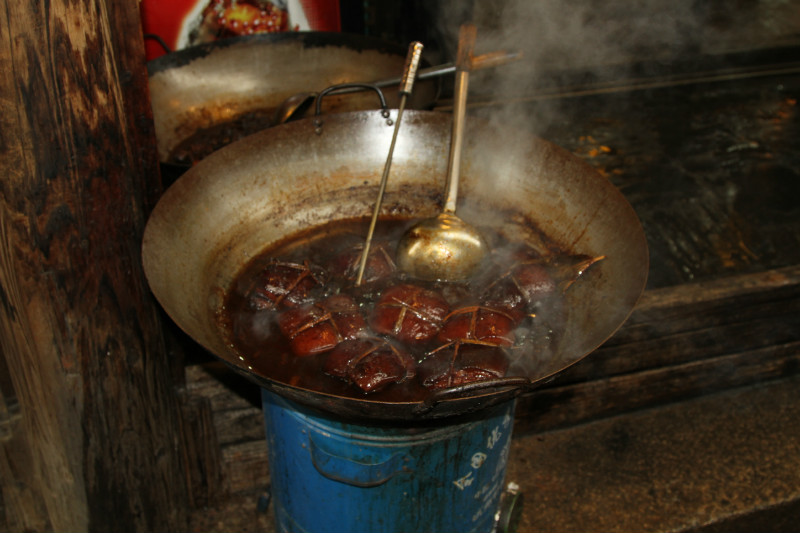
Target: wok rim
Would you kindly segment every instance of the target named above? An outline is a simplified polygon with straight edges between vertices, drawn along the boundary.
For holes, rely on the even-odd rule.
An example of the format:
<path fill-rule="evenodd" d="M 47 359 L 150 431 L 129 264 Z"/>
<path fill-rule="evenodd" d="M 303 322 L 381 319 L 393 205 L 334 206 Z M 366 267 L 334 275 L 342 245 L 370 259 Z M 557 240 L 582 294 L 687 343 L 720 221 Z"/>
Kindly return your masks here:
<path fill-rule="evenodd" d="M 637 241 L 629 244 L 639 250 L 641 266 L 636 285 L 632 290 L 632 297 L 623 317 L 614 328 L 606 333 L 601 341 L 563 366 L 533 379 L 527 377 L 527 383 L 497 392 L 480 393 L 444 400 L 426 411 L 425 401 L 390 402 L 371 399 L 367 396 L 359 399 L 288 385 L 254 373 L 237 366 L 218 354 L 203 342 L 199 342 L 204 348 L 238 372 L 257 384 L 313 408 L 319 408 L 320 403 L 329 406 L 329 401 L 344 404 L 341 408 L 322 410 L 350 418 L 381 420 L 435 419 L 455 416 L 464 412 L 466 407 L 476 405 L 481 408 L 516 397 L 523 392 L 529 391 L 551 381 L 557 376 L 584 359 L 615 334 L 628 319 L 645 288 L 649 266 L 649 254 L 644 231 L 633 209 L 617 188 L 609 183 L 608 193 L 618 205 L 624 206 L 637 224 L 635 232 Z M 303 129 L 303 124 L 314 119 L 304 119 L 291 124 L 287 124 L 259 132 L 230 145 L 200 162 L 166 192 L 154 210 L 145 230 L 142 253 L 146 274 L 150 283 L 152 270 L 148 265 L 150 255 L 148 250 L 152 220 L 160 216 L 159 206 L 164 198 L 175 194 L 175 186 L 187 176 L 191 179 L 200 172 L 205 161 L 211 161 L 210 165 L 234 151 L 242 151 L 247 146 L 259 140 L 252 137 L 269 137 L 282 128 Z M 559 157 L 566 158 L 595 179 L 606 180 L 586 162 L 555 144 L 530 134 L 531 139 L 544 144 Z M 436 121 L 449 120 L 440 113 L 408 110 L 404 116 L 407 122 L 421 117 L 422 121 L 437 114 Z M 330 122 L 353 120 L 358 121 L 361 116 L 375 112 L 348 112 L 329 117 Z M 186 331 L 154 289 L 154 294 L 169 316 L 182 330 Z M 197 340 L 193 334 L 187 331 L 192 338 Z M 300 392 L 299 396 L 289 392 Z"/>

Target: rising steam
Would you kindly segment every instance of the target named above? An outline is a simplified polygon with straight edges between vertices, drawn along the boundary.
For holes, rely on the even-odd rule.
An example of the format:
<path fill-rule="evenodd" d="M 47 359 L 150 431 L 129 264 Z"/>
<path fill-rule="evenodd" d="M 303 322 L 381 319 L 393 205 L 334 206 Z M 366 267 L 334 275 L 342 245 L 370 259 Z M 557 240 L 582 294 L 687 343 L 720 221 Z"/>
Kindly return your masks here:
<path fill-rule="evenodd" d="M 575 70 L 587 71 L 630 64 L 636 61 L 663 61 L 684 60 L 700 54 L 715 54 L 745 50 L 771 45 L 782 38 L 796 38 L 800 29 L 800 10 L 796 1 L 782 0 L 742 1 L 652 0 L 506 0 L 491 2 L 464 2 L 460 0 L 450 0 L 439 3 L 437 29 L 443 36 L 443 54 L 455 58 L 458 28 L 462 22 L 473 21 L 478 27 L 477 53 L 503 49 L 523 51 L 524 58 L 517 63 L 493 70 L 474 74 L 471 93 L 481 98 L 509 99 L 523 98 L 543 86 L 551 86 L 553 80 L 547 79 L 553 72 Z"/>

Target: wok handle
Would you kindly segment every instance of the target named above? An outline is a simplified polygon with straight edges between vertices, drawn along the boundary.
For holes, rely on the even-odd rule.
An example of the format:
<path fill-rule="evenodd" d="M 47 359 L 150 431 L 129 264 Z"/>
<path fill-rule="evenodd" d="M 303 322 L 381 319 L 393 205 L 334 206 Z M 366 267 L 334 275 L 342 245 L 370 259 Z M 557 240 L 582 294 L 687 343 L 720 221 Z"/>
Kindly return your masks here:
<path fill-rule="evenodd" d="M 173 51 L 165 42 L 160 36 L 156 34 L 149 33 L 143 35 L 145 40 L 154 40 L 159 44 L 166 54 L 172 53 Z"/>
<path fill-rule="evenodd" d="M 431 411 L 438 403 L 448 400 L 461 398 L 471 393 L 480 392 L 492 389 L 509 388 L 521 388 L 531 384 L 531 380 L 526 377 L 509 377 L 490 380 L 478 381 L 454 387 L 438 390 L 430 394 L 425 401 L 418 405 L 414 410 L 417 415 Z"/>
<path fill-rule="evenodd" d="M 385 97 L 380 89 L 375 84 L 361 83 L 345 83 L 343 84 L 333 85 L 323 90 L 317 97 L 315 107 L 315 116 L 318 117 L 321 113 L 321 106 L 323 97 L 333 94 L 338 94 L 355 92 L 358 90 L 372 90 L 376 92 L 380 101 L 381 109 L 385 114 L 388 113 L 388 108 Z"/>

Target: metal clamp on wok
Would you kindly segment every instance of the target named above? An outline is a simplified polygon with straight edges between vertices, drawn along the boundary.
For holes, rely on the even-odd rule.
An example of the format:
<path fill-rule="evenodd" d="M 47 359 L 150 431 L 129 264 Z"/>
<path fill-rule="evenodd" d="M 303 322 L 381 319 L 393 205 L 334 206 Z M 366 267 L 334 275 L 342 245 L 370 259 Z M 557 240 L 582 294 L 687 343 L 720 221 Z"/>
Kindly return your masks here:
<path fill-rule="evenodd" d="M 321 117 L 321 107 L 323 97 L 334 94 L 345 94 L 353 92 L 358 92 L 362 90 L 372 90 L 376 92 L 380 101 L 381 115 L 386 119 L 389 126 L 393 125 L 393 121 L 389 118 L 390 114 L 386 100 L 380 88 L 373 84 L 365 83 L 345 83 L 330 86 L 319 93 L 316 99 L 314 124 L 315 128 L 315 133 L 321 134 L 321 128 L 323 124 Z"/>
<path fill-rule="evenodd" d="M 517 396 L 528 386 L 532 383 L 530 378 L 519 376 L 472 382 L 462 385 L 438 390 L 433 392 L 421 403 L 416 406 L 413 411 L 415 415 L 421 415 L 429 412 L 438 404 L 447 400 L 474 399 L 479 396 L 472 396 L 471 393 L 508 388 L 507 394 L 509 399 Z M 479 409 L 485 405 L 476 403 L 475 409 Z M 496 391 L 496 395 L 500 395 L 503 391 Z"/>

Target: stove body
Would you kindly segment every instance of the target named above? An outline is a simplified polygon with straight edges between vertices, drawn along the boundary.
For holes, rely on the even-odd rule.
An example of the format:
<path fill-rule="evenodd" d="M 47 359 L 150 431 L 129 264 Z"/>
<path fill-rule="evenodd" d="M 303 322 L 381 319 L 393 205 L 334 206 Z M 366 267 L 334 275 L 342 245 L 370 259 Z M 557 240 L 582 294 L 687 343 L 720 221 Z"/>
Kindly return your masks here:
<path fill-rule="evenodd" d="M 486 409 L 469 418 L 460 417 L 425 425 L 381 425 L 344 421 L 299 405 L 262 388 L 262 397 L 276 525 L 280 532 L 420 532 L 441 531 L 490 532 L 494 530 L 502 494 L 513 424 L 514 400 Z"/>

